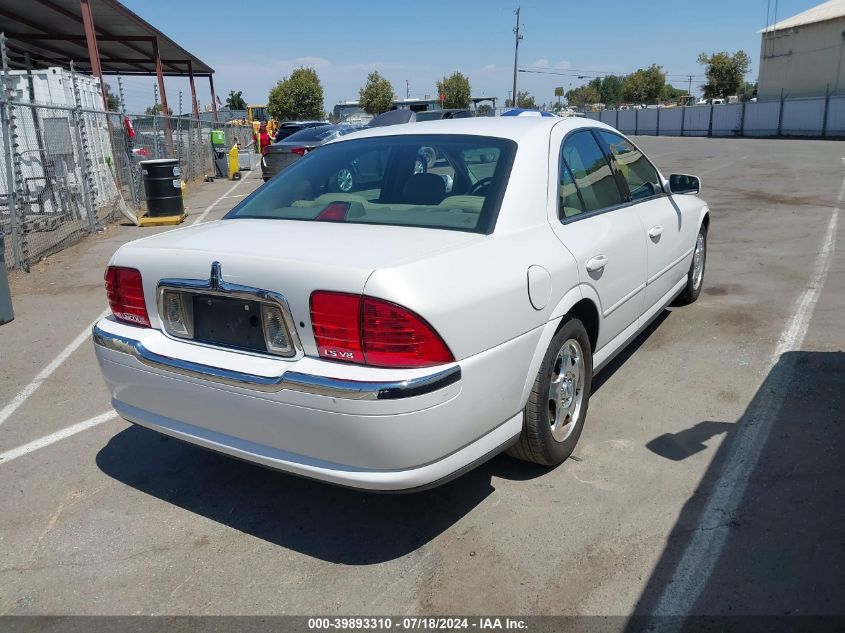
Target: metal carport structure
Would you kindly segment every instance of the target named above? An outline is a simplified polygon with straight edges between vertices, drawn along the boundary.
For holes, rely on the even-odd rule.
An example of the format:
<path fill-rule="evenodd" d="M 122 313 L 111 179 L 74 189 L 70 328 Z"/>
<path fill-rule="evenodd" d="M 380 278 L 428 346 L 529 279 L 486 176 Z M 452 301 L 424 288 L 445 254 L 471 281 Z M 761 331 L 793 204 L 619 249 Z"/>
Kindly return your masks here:
<path fill-rule="evenodd" d="M 108 102 L 106 85 L 101 79 L 108 74 L 133 75 L 156 75 L 164 113 L 168 112 L 164 76 L 188 77 L 190 83 L 193 113 L 199 119 L 199 113 L 194 77 L 208 77 L 213 113 L 217 121 L 217 111 L 212 68 L 116 0 L 0 0 L 0 31 L 5 32 L 10 67 L 26 69 L 37 63 L 65 65 L 72 60 L 80 70 L 99 77 L 105 108 Z"/>

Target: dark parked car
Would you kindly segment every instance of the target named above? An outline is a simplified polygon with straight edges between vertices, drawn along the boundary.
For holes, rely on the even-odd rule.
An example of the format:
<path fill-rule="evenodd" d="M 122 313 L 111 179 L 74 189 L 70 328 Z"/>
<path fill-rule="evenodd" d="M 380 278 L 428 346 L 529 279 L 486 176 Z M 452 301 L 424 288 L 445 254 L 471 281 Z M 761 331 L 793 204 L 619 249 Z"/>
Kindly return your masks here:
<path fill-rule="evenodd" d="M 265 182 L 285 168 L 296 161 L 310 151 L 337 137 L 353 132 L 358 128 L 346 125 L 322 125 L 301 130 L 292 134 L 282 141 L 273 144 L 267 147 L 261 161 L 262 167 L 262 176 Z"/>
<path fill-rule="evenodd" d="M 440 110 L 432 110 L 417 112 L 416 117 L 417 122 L 424 121 L 448 119 L 468 118 L 473 116 L 470 110 L 466 109 L 442 109 Z"/>
<path fill-rule="evenodd" d="M 293 134 L 304 129 L 330 125 L 324 121 L 294 121 L 292 122 L 282 123 L 277 130 L 275 138 L 275 143 L 284 140 Z"/>

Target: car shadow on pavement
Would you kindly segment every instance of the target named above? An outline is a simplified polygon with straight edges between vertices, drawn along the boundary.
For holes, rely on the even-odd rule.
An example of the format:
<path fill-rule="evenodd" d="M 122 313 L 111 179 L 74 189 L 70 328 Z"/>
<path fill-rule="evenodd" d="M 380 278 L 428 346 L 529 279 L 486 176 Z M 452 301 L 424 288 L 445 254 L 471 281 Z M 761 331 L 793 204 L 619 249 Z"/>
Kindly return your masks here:
<path fill-rule="evenodd" d="M 96 457 L 97 466 L 108 476 L 152 496 L 269 542 L 334 563 L 354 565 L 374 564 L 398 558 L 417 549 L 450 527 L 477 506 L 493 492 L 492 477 L 515 481 L 525 481 L 548 474 L 552 468 L 528 463 L 501 454 L 449 483 L 430 490 L 411 494 L 384 495 L 346 489 L 290 475 L 209 451 L 141 427 L 133 425 L 113 437 Z M 597 376 L 593 384 L 594 393 L 643 343 L 672 312 L 664 311 Z"/>
<path fill-rule="evenodd" d="M 664 309 L 661 313 L 626 346 L 597 374 L 593 377 L 591 393 L 596 393 L 614 374 L 649 338 L 672 313 L 670 309 Z"/>
<path fill-rule="evenodd" d="M 737 423 L 705 421 L 682 433 L 662 435 L 647 444 L 657 459 L 682 461 L 705 448 L 704 443 L 716 435 L 727 432 L 697 489 L 684 506 L 628 624 L 628 631 L 641 630 L 644 617 L 679 604 L 692 604 L 687 612 L 675 615 L 737 616 L 752 615 L 845 615 L 842 589 L 845 585 L 845 407 L 845 353 L 841 352 L 790 352 L 781 356 Z M 686 554 L 695 567 L 691 574 L 698 595 L 672 600 L 690 587 L 677 567 Z M 705 525 L 705 509 L 716 490 L 722 503 L 718 518 Z M 742 473 L 748 467 L 753 468 L 739 487 L 727 488 L 725 474 Z M 814 623 L 806 622 L 805 631 L 817 628 Z M 699 558 L 691 552 L 710 552 Z M 749 438 L 758 438 L 757 446 L 749 443 Z M 687 622 L 694 630 L 701 622 Z M 745 621 L 746 628 L 755 622 Z"/>
<path fill-rule="evenodd" d="M 494 489 L 491 484 L 491 465 L 485 464 L 453 481 L 431 490 L 410 494 L 375 494 L 343 488 L 290 475 L 215 453 L 134 425 L 112 437 L 96 456 L 96 464 L 105 474 L 142 492 L 263 540 L 324 560 L 340 564 L 363 565 L 388 561 L 412 552 L 442 533 L 483 501 Z"/>

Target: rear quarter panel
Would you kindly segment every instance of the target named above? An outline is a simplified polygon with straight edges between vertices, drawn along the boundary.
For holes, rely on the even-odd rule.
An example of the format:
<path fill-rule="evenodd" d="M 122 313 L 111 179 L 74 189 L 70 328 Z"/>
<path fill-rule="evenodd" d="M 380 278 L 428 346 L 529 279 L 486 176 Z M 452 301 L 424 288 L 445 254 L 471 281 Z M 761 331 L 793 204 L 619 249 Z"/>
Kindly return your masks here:
<path fill-rule="evenodd" d="M 375 271 L 367 282 L 365 288 L 365 294 L 396 302 L 417 312 L 437 330 L 458 360 L 474 355 L 503 343 L 543 325 L 548 319 L 559 298 L 574 285 L 571 274 L 575 272 L 571 256 L 554 237 L 548 225 L 544 224 L 525 231 L 504 236 L 490 235 L 483 240 L 449 252 L 440 253 L 425 259 Z M 542 310 L 535 309 L 529 299 L 527 275 L 531 265 L 541 266 L 551 273 L 552 287 L 549 299 Z"/>

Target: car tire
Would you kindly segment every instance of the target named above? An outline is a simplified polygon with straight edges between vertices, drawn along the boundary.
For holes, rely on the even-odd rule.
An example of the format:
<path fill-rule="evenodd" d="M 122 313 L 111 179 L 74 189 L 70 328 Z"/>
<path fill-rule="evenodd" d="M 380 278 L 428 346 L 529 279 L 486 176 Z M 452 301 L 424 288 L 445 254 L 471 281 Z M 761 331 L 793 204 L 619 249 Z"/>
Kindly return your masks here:
<path fill-rule="evenodd" d="M 435 149 L 425 146 L 420 149 L 420 154 L 425 158 L 427 166 L 427 170 L 433 168 L 436 163 L 437 159 L 437 154 Z"/>
<path fill-rule="evenodd" d="M 678 297 L 677 303 L 684 304 L 689 304 L 695 302 L 699 296 L 703 285 L 704 274 L 706 266 L 707 244 L 707 227 L 702 223 L 696 239 L 686 285 Z"/>
<path fill-rule="evenodd" d="M 335 177 L 335 185 L 339 192 L 346 193 L 353 191 L 355 184 L 355 172 L 349 167 L 342 167 L 337 173 Z"/>
<path fill-rule="evenodd" d="M 571 455 L 582 431 L 588 408 L 592 375 L 592 352 L 589 337 L 581 321 L 571 317 L 566 318 L 551 341 L 540 367 L 523 413 L 523 429 L 518 441 L 506 451 L 513 457 L 538 464 L 552 466 L 560 464 Z"/>

